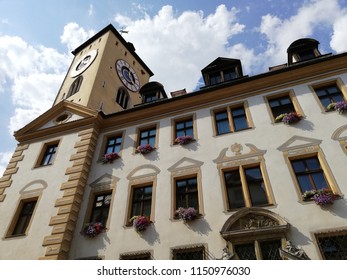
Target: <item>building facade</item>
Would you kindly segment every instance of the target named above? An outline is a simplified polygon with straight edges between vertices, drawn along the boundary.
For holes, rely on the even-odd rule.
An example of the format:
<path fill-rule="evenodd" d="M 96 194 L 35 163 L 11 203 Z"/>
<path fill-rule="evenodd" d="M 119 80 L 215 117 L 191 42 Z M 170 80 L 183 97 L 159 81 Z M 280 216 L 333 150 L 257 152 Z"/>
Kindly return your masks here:
<path fill-rule="evenodd" d="M 286 64 L 269 68 L 268 72 L 253 76 L 243 76 L 241 60 L 219 57 L 201 70 L 205 86 L 196 92 L 176 91 L 168 98 L 162 84 L 149 80 L 153 73 L 136 53 L 133 45 L 125 40 L 110 24 L 74 51 L 74 58 L 51 109 L 15 133 L 18 145 L 0 181 L 0 216 L 3 225 L 0 229 L 0 259 L 242 259 L 347 259 L 347 206 L 344 195 L 347 191 L 345 165 L 347 161 L 347 88 L 347 54 L 320 54 L 317 40 L 300 38 L 288 47 L 288 60 Z"/>

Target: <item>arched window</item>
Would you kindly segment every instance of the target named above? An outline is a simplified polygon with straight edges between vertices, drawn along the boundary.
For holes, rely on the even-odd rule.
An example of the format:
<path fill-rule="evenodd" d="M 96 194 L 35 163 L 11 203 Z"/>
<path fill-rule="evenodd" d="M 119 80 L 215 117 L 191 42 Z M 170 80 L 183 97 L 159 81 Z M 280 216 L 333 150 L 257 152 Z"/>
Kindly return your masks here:
<path fill-rule="evenodd" d="M 82 83 L 83 79 L 83 76 L 79 76 L 71 85 L 66 98 L 68 98 L 78 92 Z"/>
<path fill-rule="evenodd" d="M 123 109 L 126 109 L 128 105 L 129 97 L 129 95 L 127 91 L 124 87 L 120 87 L 117 92 L 116 101 Z"/>

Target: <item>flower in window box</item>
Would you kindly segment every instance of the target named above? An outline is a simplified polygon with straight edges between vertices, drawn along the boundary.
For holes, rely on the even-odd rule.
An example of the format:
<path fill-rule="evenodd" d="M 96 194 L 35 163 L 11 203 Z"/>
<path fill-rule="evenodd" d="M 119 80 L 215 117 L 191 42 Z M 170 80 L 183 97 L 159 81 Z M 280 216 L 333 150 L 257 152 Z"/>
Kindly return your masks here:
<path fill-rule="evenodd" d="M 138 153 L 145 154 L 152 152 L 155 148 L 153 147 L 149 144 L 143 144 L 145 145 L 141 145 L 136 148 L 136 152 Z"/>
<path fill-rule="evenodd" d="M 332 103 L 330 103 L 327 107 L 327 111 L 330 111 L 335 110 L 335 104 L 337 103 L 334 102 Z"/>
<path fill-rule="evenodd" d="M 282 114 L 278 115 L 275 119 L 275 121 L 276 123 L 284 121 L 283 120 L 283 118 L 288 114 Z"/>
<path fill-rule="evenodd" d="M 302 118 L 303 117 L 299 115 L 299 114 L 295 112 L 290 112 L 292 113 L 285 114 L 285 115 L 282 120 L 285 124 L 290 124 L 295 123 L 301 120 Z"/>
<path fill-rule="evenodd" d="M 140 232 L 145 230 L 151 223 L 150 218 L 146 216 L 140 215 L 138 216 L 133 216 L 130 220 L 130 221 L 133 225 L 136 231 Z"/>
<path fill-rule="evenodd" d="M 199 214 L 197 210 L 195 208 L 191 207 L 187 208 L 179 207 L 175 212 L 175 216 L 181 219 L 185 222 L 193 220 L 197 218 Z"/>
<path fill-rule="evenodd" d="M 94 222 L 96 223 L 90 223 L 85 225 L 84 232 L 85 236 L 93 238 L 100 234 L 104 229 L 103 225 L 99 222 Z"/>
<path fill-rule="evenodd" d="M 191 136 L 187 135 L 183 136 L 180 136 L 176 138 L 174 142 L 177 144 L 184 145 L 189 143 L 193 141 L 194 140 Z"/>
<path fill-rule="evenodd" d="M 325 189 L 315 190 L 306 191 L 302 196 L 304 200 L 312 200 L 318 205 L 324 205 L 333 204 L 334 200 L 336 200 L 339 196 L 334 194 L 330 189 L 326 188 Z"/>
<path fill-rule="evenodd" d="M 119 155 L 117 153 L 113 152 L 111 153 L 105 154 L 103 159 L 102 162 L 105 163 L 112 163 L 115 159 L 119 158 Z"/>
<path fill-rule="evenodd" d="M 346 110 L 347 112 L 347 101 L 342 101 L 340 102 L 336 102 L 334 108 L 337 112 L 341 114 L 345 112 Z"/>

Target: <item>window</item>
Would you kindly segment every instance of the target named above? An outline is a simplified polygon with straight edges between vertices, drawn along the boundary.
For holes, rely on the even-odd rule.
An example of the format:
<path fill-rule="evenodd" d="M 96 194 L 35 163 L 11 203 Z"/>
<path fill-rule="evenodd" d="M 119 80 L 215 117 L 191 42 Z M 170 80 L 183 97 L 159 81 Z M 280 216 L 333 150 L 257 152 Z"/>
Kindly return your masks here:
<path fill-rule="evenodd" d="M 151 92 L 153 93 L 146 94 L 144 97 L 144 103 L 149 103 L 157 100 L 158 99 L 157 92 Z"/>
<path fill-rule="evenodd" d="M 132 190 L 132 197 L 131 208 L 130 217 L 136 216 L 139 215 L 143 215 L 149 217 L 151 216 L 152 193 L 152 185 L 148 185 L 146 186 L 138 187 L 134 187 Z"/>
<path fill-rule="evenodd" d="M 104 154 L 117 153 L 117 154 L 120 152 L 122 143 L 122 135 L 117 135 L 119 136 L 115 136 L 107 138 L 107 140 Z"/>
<path fill-rule="evenodd" d="M 96 194 L 94 198 L 91 215 L 89 221 L 89 223 L 100 223 L 105 227 L 106 227 L 112 196 L 112 192 L 109 192 L 101 194 Z"/>
<path fill-rule="evenodd" d="M 330 86 L 326 86 L 318 88 L 315 89 L 316 94 L 320 101 L 322 105 L 326 110 L 329 104 L 339 102 L 344 101 L 344 97 L 342 93 L 339 88 L 335 85 L 328 85 Z"/>
<path fill-rule="evenodd" d="M 196 209 L 197 210 L 199 210 L 199 202 L 198 193 L 197 178 L 195 177 L 193 178 L 177 180 L 176 181 L 176 187 L 175 185 L 176 191 L 176 210 L 180 207 L 187 208 L 192 207 Z"/>
<path fill-rule="evenodd" d="M 222 80 L 221 73 L 219 72 L 215 72 L 217 73 L 211 73 L 209 76 L 210 81 L 210 85 L 214 85 L 222 82 Z"/>
<path fill-rule="evenodd" d="M 300 159 L 292 160 L 291 159 L 291 163 L 302 195 L 306 191 L 323 189 L 324 188 L 330 188 L 317 156 L 305 158 Z"/>
<path fill-rule="evenodd" d="M 126 109 L 128 105 L 129 97 L 129 95 L 127 91 L 124 87 L 122 87 L 118 89 L 116 98 L 116 102 L 124 109 Z"/>
<path fill-rule="evenodd" d="M 269 103 L 273 117 L 274 117 L 274 119 L 278 116 L 282 114 L 293 112 L 295 112 L 295 109 L 290 97 L 291 96 L 281 96 L 283 97 L 274 98 L 269 100 Z"/>
<path fill-rule="evenodd" d="M 228 210 L 244 207 L 248 207 L 265 205 L 269 204 L 268 196 L 261 170 L 260 166 L 251 167 L 245 168 L 241 166 L 239 169 L 224 172 L 224 178 L 227 198 L 228 204 Z"/>
<path fill-rule="evenodd" d="M 33 215 L 37 202 L 37 198 L 33 198 L 35 199 L 25 200 L 21 201 L 19 207 L 15 216 L 15 222 L 11 228 L 8 235 L 9 236 L 25 235 Z"/>
<path fill-rule="evenodd" d="M 121 260 L 151 260 L 153 259 L 150 252 L 138 252 L 140 253 L 123 254 L 121 254 L 120 259 Z"/>
<path fill-rule="evenodd" d="M 238 76 L 235 69 L 230 69 L 232 70 L 227 70 L 223 71 L 224 81 L 229 81 L 234 79 L 238 77 Z"/>
<path fill-rule="evenodd" d="M 138 145 L 144 145 L 149 144 L 153 147 L 155 147 L 156 143 L 156 127 L 151 127 L 153 128 L 143 129 L 139 131 L 139 136 Z"/>
<path fill-rule="evenodd" d="M 243 244 L 234 244 L 234 250 L 239 260 L 280 260 L 282 259 L 280 255 L 279 250 L 281 247 L 281 240 L 271 240 L 259 241 L 255 240 L 254 242 Z"/>
<path fill-rule="evenodd" d="M 83 80 L 83 76 L 79 76 L 71 85 L 68 92 L 67 97 L 68 98 L 78 92 L 82 83 Z"/>
<path fill-rule="evenodd" d="M 201 247 L 189 248 L 177 249 L 173 249 L 172 254 L 172 259 L 175 260 L 205 260 L 206 258 L 205 249 L 202 245 Z"/>
<path fill-rule="evenodd" d="M 183 120 L 175 122 L 175 140 L 177 137 L 184 136 L 190 136 L 194 138 L 194 131 L 193 118 Z"/>
<path fill-rule="evenodd" d="M 250 128 L 250 126 L 248 120 L 246 111 L 244 105 L 236 107 L 229 107 L 225 109 L 216 111 L 214 112 L 216 128 L 216 134 L 219 135 L 242 130 Z"/>
<path fill-rule="evenodd" d="M 323 234 L 318 234 L 317 233 L 316 238 L 322 257 L 327 260 L 346 260 L 347 258 L 347 235 L 346 231 L 340 232 L 342 231 L 339 231 L 335 233 Z"/>
<path fill-rule="evenodd" d="M 52 142 L 54 143 L 49 143 L 45 144 L 42 150 L 41 154 L 39 158 L 39 162 L 38 166 L 43 166 L 52 165 L 56 154 L 59 142 Z"/>

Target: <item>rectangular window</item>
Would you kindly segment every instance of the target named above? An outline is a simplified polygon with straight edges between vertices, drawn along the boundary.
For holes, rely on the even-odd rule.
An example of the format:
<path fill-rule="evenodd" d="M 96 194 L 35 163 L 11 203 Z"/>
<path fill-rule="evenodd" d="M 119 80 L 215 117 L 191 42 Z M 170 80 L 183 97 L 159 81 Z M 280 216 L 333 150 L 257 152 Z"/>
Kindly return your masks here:
<path fill-rule="evenodd" d="M 93 204 L 92 211 L 89 222 L 92 223 L 101 223 L 105 228 L 106 226 L 109 213 L 112 196 L 112 192 L 108 192 L 106 193 L 100 194 L 96 194 L 94 198 Z"/>
<path fill-rule="evenodd" d="M 106 143 L 105 152 L 104 154 L 117 153 L 117 155 L 120 151 L 122 143 L 122 137 L 120 134 L 119 136 L 115 136 L 108 138 Z"/>
<path fill-rule="evenodd" d="M 260 167 L 255 167 L 245 168 L 241 167 L 236 170 L 228 171 L 224 172 L 224 177 L 227 197 L 228 203 L 228 209 L 266 205 L 269 204 L 268 197 L 264 181 Z"/>
<path fill-rule="evenodd" d="M 210 85 L 214 85 L 222 82 L 222 80 L 221 73 L 219 72 L 215 72 L 217 73 L 211 73 L 209 76 L 210 81 Z"/>
<path fill-rule="evenodd" d="M 215 112 L 214 113 L 215 120 L 216 126 L 216 131 L 217 135 L 225 134 L 227 133 L 239 131 L 246 129 L 250 127 L 247 117 L 246 111 L 243 105 L 242 106 L 234 107 L 229 107 L 223 110 L 219 110 Z"/>
<path fill-rule="evenodd" d="M 202 260 L 206 259 L 204 247 L 199 247 L 195 248 L 179 249 L 174 249 L 173 252 L 173 260 Z"/>
<path fill-rule="evenodd" d="M 274 98 L 268 100 L 271 111 L 274 118 L 275 120 L 279 115 L 288 113 L 295 112 L 295 109 L 291 99 L 289 95 L 285 96 Z"/>
<path fill-rule="evenodd" d="M 324 87 L 316 88 L 315 91 L 323 107 L 327 109 L 327 108 L 329 104 L 339 102 L 344 101 L 344 97 L 342 93 L 339 88 L 335 85 L 330 85 Z"/>
<path fill-rule="evenodd" d="M 317 243 L 318 241 L 319 248 L 322 255 L 325 260 L 346 260 L 347 258 L 347 236 L 346 232 L 336 232 L 338 233 L 328 235 L 324 234 L 322 234 L 316 235 Z"/>
<path fill-rule="evenodd" d="M 151 216 L 152 193 L 152 185 L 147 185 L 149 186 L 137 187 L 133 188 L 132 192 L 131 213 L 130 217 L 141 215 L 149 217 Z"/>
<path fill-rule="evenodd" d="M 244 244 L 234 245 L 234 248 L 235 252 L 240 260 L 280 260 L 282 259 L 280 255 L 279 250 L 281 247 L 281 241 L 279 240 L 268 240 L 264 241 L 256 241 Z"/>
<path fill-rule="evenodd" d="M 224 81 L 229 81 L 234 79 L 237 78 L 237 74 L 235 70 L 236 69 L 233 69 L 229 70 L 225 70 L 223 71 Z"/>
<path fill-rule="evenodd" d="M 196 209 L 197 210 L 199 210 L 198 188 L 197 183 L 197 178 L 195 177 L 193 178 L 177 180 L 176 181 L 176 210 L 180 207 L 187 208 L 192 207 Z"/>
<path fill-rule="evenodd" d="M 140 130 L 139 135 L 139 140 L 138 142 L 139 146 L 142 145 L 150 144 L 153 147 L 155 147 L 156 143 L 156 127 L 153 128 Z"/>
<path fill-rule="evenodd" d="M 147 94 L 146 94 L 144 98 L 144 103 L 147 103 L 155 101 L 158 99 L 157 93 L 155 92 Z"/>
<path fill-rule="evenodd" d="M 11 230 L 9 236 L 24 235 L 26 232 L 30 222 L 37 203 L 37 198 L 34 199 L 36 200 L 25 201 L 21 201 L 18 210 L 17 214 L 15 215 L 16 219 L 16 221 L 14 225 L 13 230 Z"/>
<path fill-rule="evenodd" d="M 150 252 L 143 252 L 141 253 L 124 254 L 123 253 L 120 257 L 120 260 L 149 260 L 153 259 Z"/>
<path fill-rule="evenodd" d="M 317 156 L 312 157 L 304 158 L 303 159 L 291 160 L 291 162 L 296 178 L 301 190 L 302 194 L 306 191 L 314 190 L 318 190 L 326 188 L 330 188 L 327 181 Z"/>
<path fill-rule="evenodd" d="M 175 140 L 177 137 L 186 136 L 192 136 L 190 137 L 194 138 L 194 133 L 193 120 L 194 119 L 190 118 L 185 120 L 175 122 Z"/>
<path fill-rule="evenodd" d="M 55 144 L 50 144 L 46 145 L 45 144 L 44 153 L 41 160 L 40 165 L 41 166 L 45 166 L 50 165 L 52 164 L 58 147 L 58 143 L 53 143 Z"/>

